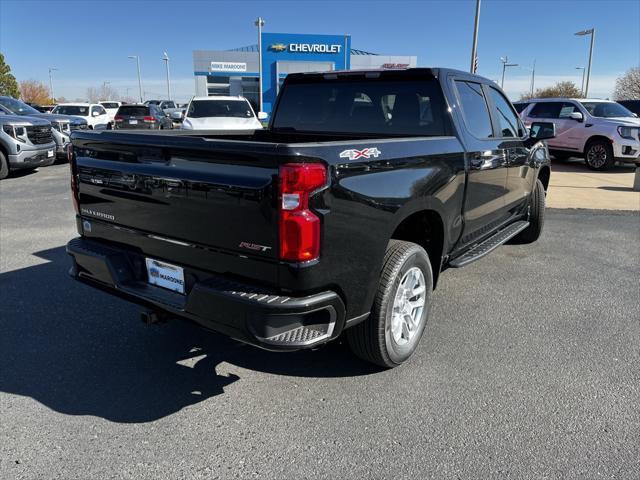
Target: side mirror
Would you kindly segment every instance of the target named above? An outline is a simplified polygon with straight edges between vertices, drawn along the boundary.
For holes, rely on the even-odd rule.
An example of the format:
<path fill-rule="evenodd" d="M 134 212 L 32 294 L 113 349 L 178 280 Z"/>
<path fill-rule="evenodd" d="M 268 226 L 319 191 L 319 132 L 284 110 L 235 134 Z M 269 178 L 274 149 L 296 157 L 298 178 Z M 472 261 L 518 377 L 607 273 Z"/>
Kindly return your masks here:
<path fill-rule="evenodd" d="M 584 118 L 582 113 L 580 112 L 573 112 L 570 114 L 570 118 L 579 122 L 582 122 Z"/>
<path fill-rule="evenodd" d="M 260 120 L 266 120 L 268 118 L 268 114 L 265 112 L 261 112 L 263 111 L 259 112 L 258 111 L 257 118 Z"/>
<path fill-rule="evenodd" d="M 91 117 L 95 117 L 99 116 L 99 113 L 97 111 L 93 111 L 91 115 L 93 116 Z"/>
<path fill-rule="evenodd" d="M 555 138 L 556 134 L 555 128 L 555 124 L 551 122 L 533 122 L 529 129 L 529 139 L 530 146 L 541 140 L 543 140 Z"/>

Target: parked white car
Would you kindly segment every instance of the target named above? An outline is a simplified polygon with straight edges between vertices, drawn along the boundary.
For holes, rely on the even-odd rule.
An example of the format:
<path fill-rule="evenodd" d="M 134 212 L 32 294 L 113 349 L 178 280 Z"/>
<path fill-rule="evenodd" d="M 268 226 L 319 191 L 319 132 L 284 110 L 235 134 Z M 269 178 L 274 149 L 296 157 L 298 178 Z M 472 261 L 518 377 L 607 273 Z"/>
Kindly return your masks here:
<path fill-rule="evenodd" d="M 556 137 L 547 141 L 550 152 L 555 158 L 561 159 L 573 156 L 584 158 L 588 167 L 595 170 L 605 170 L 611 168 L 616 161 L 632 163 L 640 166 L 640 118 L 623 106 L 613 101 L 594 99 L 549 98 L 527 100 L 531 102 L 520 114 L 526 127 L 529 127 L 532 122 L 551 122 L 555 124 Z"/>
<path fill-rule="evenodd" d="M 251 105 L 244 97 L 238 96 L 234 97 L 228 96 L 213 96 L 211 97 L 193 97 L 188 106 L 182 124 L 182 129 L 197 130 L 249 130 L 262 129 L 261 120 L 267 117 L 262 111 L 257 117 Z"/>
<path fill-rule="evenodd" d="M 100 104 L 82 103 L 66 103 L 62 104 L 58 104 L 51 113 L 57 114 L 70 115 L 84 118 L 87 122 L 90 129 L 109 129 L 113 128 L 113 123 L 104 107 Z"/>
<path fill-rule="evenodd" d="M 118 101 L 105 100 L 99 102 L 105 109 L 107 113 L 113 126 L 115 122 L 114 118 L 118 110 L 122 103 Z"/>

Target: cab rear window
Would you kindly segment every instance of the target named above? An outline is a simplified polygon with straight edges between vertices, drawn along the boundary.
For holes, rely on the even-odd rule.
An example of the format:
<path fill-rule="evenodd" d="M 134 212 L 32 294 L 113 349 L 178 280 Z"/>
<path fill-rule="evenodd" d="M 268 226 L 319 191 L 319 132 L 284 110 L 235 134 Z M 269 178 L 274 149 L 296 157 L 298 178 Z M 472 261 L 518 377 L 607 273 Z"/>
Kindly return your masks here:
<path fill-rule="evenodd" d="M 362 78 L 338 77 L 334 79 L 319 78 L 315 81 L 287 84 L 282 92 L 272 126 L 276 130 L 281 130 L 320 133 L 361 134 L 403 136 L 441 136 L 448 135 L 450 131 L 444 98 L 439 83 L 434 79 L 408 80 L 387 80 L 383 78 Z"/>
<path fill-rule="evenodd" d="M 121 106 L 118 110 L 117 114 L 123 116 L 144 116 L 149 115 L 149 107 L 141 106 Z"/>

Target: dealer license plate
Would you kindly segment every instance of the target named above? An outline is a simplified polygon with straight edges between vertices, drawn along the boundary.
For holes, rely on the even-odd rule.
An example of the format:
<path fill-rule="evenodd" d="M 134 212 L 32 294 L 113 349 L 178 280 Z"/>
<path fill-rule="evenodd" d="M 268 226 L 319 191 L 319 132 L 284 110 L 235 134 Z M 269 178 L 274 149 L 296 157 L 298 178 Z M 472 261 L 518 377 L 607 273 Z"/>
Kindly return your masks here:
<path fill-rule="evenodd" d="M 182 267 L 177 266 L 146 257 L 146 264 L 148 275 L 148 282 L 153 285 L 168 289 L 179 293 L 184 294 L 184 272 Z"/>
<path fill-rule="evenodd" d="M 129 124 L 133 125 L 138 123 L 138 121 L 136 120 L 129 120 Z"/>

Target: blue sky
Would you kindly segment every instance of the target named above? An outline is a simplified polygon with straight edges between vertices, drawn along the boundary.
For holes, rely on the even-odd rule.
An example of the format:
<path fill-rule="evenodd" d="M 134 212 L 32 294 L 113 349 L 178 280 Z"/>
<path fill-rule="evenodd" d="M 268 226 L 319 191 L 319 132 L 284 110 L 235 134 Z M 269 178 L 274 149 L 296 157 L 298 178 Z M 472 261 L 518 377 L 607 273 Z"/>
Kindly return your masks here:
<path fill-rule="evenodd" d="M 162 96 L 166 89 L 162 51 L 170 54 L 173 89 L 178 100 L 187 100 L 194 90 L 192 50 L 227 49 L 256 43 L 255 18 L 260 15 L 266 20 L 265 32 L 351 34 L 353 47 L 382 54 L 418 55 L 418 66 L 443 66 L 467 70 L 469 65 L 475 0 L 427 1 L 170 1 L 86 0 L 64 1 L 0 0 L 0 47 L 18 80 L 35 79 L 48 83 L 48 66 L 55 66 L 54 87 L 57 95 L 72 99 L 84 97 L 87 87 L 99 87 L 106 80 L 122 94 L 135 95 L 137 85 L 135 63 L 126 56 L 136 54 L 141 57 L 144 87 L 149 96 Z M 495 80 L 501 75 L 500 57 L 507 55 L 510 61 L 529 68 L 536 58 L 536 86 L 547 86 L 558 80 L 573 80 L 579 85 L 582 77 L 575 67 L 587 65 L 588 37 L 577 37 L 572 33 L 595 26 L 596 34 L 590 96 L 607 97 L 613 90 L 616 77 L 631 67 L 640 66 L 640 0 L 529 1 L 482 0 L 478 53 L 480 74 Z M 506 93 L 515 98 L 529 87 L 529 71 L 520 67 L 509 69 L 505 83 Z"/>

